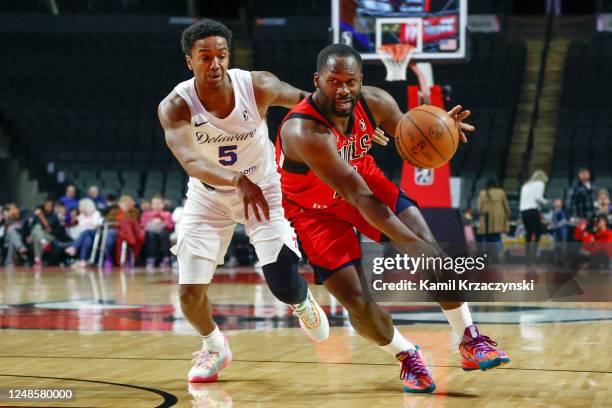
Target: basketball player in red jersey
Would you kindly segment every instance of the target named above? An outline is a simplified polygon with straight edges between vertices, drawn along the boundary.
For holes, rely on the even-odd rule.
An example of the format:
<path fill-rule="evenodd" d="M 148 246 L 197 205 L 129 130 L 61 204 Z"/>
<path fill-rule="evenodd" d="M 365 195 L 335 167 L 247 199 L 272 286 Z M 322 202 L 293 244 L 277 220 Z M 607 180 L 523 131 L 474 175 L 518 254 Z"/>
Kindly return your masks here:
<path fill-rule="evenodd" d="M 377 242 L 417 243 L 429 248 L 435 248 L 435 240 L 417 206 L 396 186 L 386 178 L 368 153 L 374 128 L 380 126 L 392 135 L 403 114 L 390 94 L 381 89 L 362 85 L 361 57 L 353 48 L 341 44 L 333 44 L 320 51 L 314 78 L 316 92 L 293 108 L 284 119 L 277 140 L 277 158 L 280 170 L 285 214 L 292 223 L 314 270 L 317 282 L 323 284 L 347 308 L 350 320 L 357 332 L 397 358 L 401 367 L 401 377 L 406 392 L 433 392 L 435 384 L 418 347 L 403 337 L 393 325 L 389 313 L 371 300 L 362 286 L 363 271 L 360 264 L 361 252 L 354 228 Z M 508 354 L 494 348 L 496 342 L 481 334 L 473 323 L 466 303 L 441 303 L 448 321 L 461 340 L 459 347 L 464 370 L 487 369 L 509 362 Z M 467 141 L 462 131 L 472 131 L 475 127 L 461 122 L 471 114 L 457 106 L 449 112 L 460 129 L 463 141 Z"/>

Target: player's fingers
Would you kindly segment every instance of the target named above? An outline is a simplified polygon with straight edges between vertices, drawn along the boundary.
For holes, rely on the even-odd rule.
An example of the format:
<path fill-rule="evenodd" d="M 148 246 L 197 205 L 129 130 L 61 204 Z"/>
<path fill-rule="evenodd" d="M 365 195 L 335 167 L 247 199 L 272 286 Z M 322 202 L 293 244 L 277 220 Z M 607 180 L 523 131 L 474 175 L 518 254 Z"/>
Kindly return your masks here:
<path fill-rule="evenodd" d="M 249 218 L 248 211 L 249 201 L 245 198 L 243 202 L 244 206 L 244 217 L 247 222 Z"/>
<path fill-rule="evenodd" d="M 264 216 L 269 222 L 270 218 L 270 213 L 269 206 L 263 194 L 260 196 L 260 200 L 259 203 L 263 213 Z"/>
<path fill-rule="evenodd" d="M 377 128 L 374 133 L 373 138 L 374 142 L 375 142 L 384 146 L 386 146 L 388 142 L 389 138 L 385 136 L 383 129 Z"/>
<path fill-rule="evenodd" d="M 466 110 L 461 112 L 459 116 L 461 121 L 465 119 L 471 115 L 471 111 L 466 109 Z"/>
<path fill-rule="evenodd" d="M 375 130 L 375 135 L 381 136 L 383 137 L 387 137 L 385 136 L 385 132 L 382 128 L 378 127 Z"/>
<path fill-rule="evenodd" d="M 467 143 L 468 141 L 468 140 L 465 134 L 463 133 L 465 132 L 460 132 L 461 141 L 464 143 Z"/>
<path fill-rule="evenodd" d="M 461 125 L 460 127 L 462 131 L 471 131 L 469 132 L 475 131 L 476 127 L 472 125 L 467 123 L 461 123 Z"/>
<path fill-rule="evenodd" d="M 461 111 L 462 107 L 461 105 L 457 105 L 454 107 L 448 112 L 449 116 L 450 116 L 456 119 L 457 114 Z"/>
<path fill-rule="evenodd" d="M 258 207 L 260 207 L 263 215 L 267 221 L 268 219 L 269 221 L 269 207 L 264 195 L 261 189 L 257 197 L 257 201 Z"/>
<path fill-rule="evenodd" d="M 261 218 L 259 212 L 259 211 L 256 200 L 249 203 L 249 205 L 251 205 L 256 218 L 259 223 L 261 223 Z"/>

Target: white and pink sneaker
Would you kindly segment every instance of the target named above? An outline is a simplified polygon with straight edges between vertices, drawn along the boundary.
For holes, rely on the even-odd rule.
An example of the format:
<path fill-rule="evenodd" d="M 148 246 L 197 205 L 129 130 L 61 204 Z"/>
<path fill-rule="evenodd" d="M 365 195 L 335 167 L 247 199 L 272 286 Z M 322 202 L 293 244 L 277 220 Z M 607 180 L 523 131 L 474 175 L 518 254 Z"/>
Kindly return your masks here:
<path fill-rule="evenodd" d="M 315 342 L 321 342 L 326 340 L 329 336 L 329 323 L 326 314 L 316 301 L 308 289 L 306 300 L 302 304 L 297 307 L 290 306 L 292 307 L 294 316 L 298 317 L 300 326 L 308 337 Z"/>
<path fill-rule="evenodd" d="M 194 383 L 207 383 L 217 381 L 219 372 L 228 366 L 229 366 L 232 360 L 232 353 L 226 336 L 224 334 L 225 345 L 220 351 L 212 351 L 203 349 L 192 353 L 194 357 L 192 361 L 194 364 L 188 374 L 188 381 Z"/>

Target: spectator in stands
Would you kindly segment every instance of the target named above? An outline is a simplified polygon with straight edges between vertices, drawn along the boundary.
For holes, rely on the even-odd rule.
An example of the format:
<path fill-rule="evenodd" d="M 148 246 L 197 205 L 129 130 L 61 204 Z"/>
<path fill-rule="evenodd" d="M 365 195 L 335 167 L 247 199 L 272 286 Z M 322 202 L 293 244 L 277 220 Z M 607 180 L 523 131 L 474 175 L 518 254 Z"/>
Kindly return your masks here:
<path fill-rule="evenodd" d="M 10 204 L 6 205 L 3 212 L 4 242 L 4 246 L 8 249 L 4 261 L 4 266 L 12 266 L 16 257 L 20 257 L 22 261 L 25 261 L 27 253 L 27 247 L 25 246 L 22 234 L 22 224 L 20 218 L 20 211 L 17 205 L 11 202 Z"/>
<path fill-rule="evenodd" d="M 146 261 L 147 268 L 154 267 L 156 260 L 161 258 L 161 267 L 168 267 L 170 263 L 169 261 L 170 253 L 170 234 L 174 228 L 174 223 L 170 212 L 164 210 L 164 203 L 163 198 L 159 195 L 155 195 L 151 201 L 151 210 L 144 212 L 141 221 L 141 226 L 146 234 L 145 243 L 147 260 Z"/>
<path fill-rule="evenodd" d="M 145 198 L 142 198 L 140 204 L 140 209 L 143 214 L 151 210 L 151 201 Z"/>
<path fill-rule="evenodd" d="M 528 181 L 522 186 L 520 194 L 520 202 L 519 207 L 525 230 L 525 242 L 526 258 L 528 263 L 533 263 L 537 252 L 539 240 L 542 232 L 542 226 L 539 208 L 548 202 L 544 197 L 545 186 L 548 181 L 548 177 L 544 171 L 540 170 L 536 170 Z"/>
<path fill-rule="evenodd" d="M 607 217 L 609 222 L 612 222 L 612 205 L 610 201 L 610 197 L 607 189 L 600 189 L 597 194 L 597 206 L 596 215 L 603 215 Z"/>
<path fill-rule="evenodd" d="M 508 232 L 508 221 L 510 214 L 510 210 L 506 195 L 503 189 L 499 188 L 495 179 L 489 178 L 487 181 L 486 188 L 480 191 L 478 199 L 478 211 L 480 215 L 480 222 L 478 230 L 479 238 L 479 242 L 490 243 L 494 243 L 496 247 L 496 253 L 492 255 L 494 260 L 497 260 L 503 249 L 502 245 L 501 234 Z"/>
<path fill-rule="evenodd" d="M 78 199 L 76 196 L 76 189 L 74 185 L 67 185 L 64 196 L 60 197 L 59 203 L 63 204 L 66 209 L 66 214 L 63 222 L 70 224 L 74 221 L 73 216 L 78 206 Z"/>
<path fill-rule="evenodd" d="M 555 239 L 555 245 L 553 253 L 554 260 L 557 264 L 565 260 L 565 243 L 568 239 L 568 220 L 564 208 L 562 199 L 555 199 L 553 205 L 553 212 L 550 225 L 549 226 L 549 230 Z"/>
<path fill-rule="evenodd" d="M 592 232 L 588 229 L 588 222 L 583 220 L 578 225 L 575 232 L 575 238 L 583 242 L 584 249 L 591 254 L 590 266 L 593 268 L 600 268 L 598 267 L 608 268 L 612 257 L 612 230 L 609 229 L 609 225 L 607 217 L 603 215 L 598 215 L 595 220 Z"/>
<path fill-rule="evenodd" d="M 571 216 L 584 220 L 589 220 L 594 214 L 594 189 L 590 181 L 590 174 L 589 170 L 585 168 L 581 168 L 578 173 L 578 179 L 573 186 L 570 204 L 571 202 Z"/>
<path fill-rule="evenodd" d="M 69 211 L 78 208 L 79 199 L 76 196 L 76 189 L 74 185 L 68 185 L 65 191 L 65 195 L 60 198 L 59 202 L 64 205 L 68 213 Z"/>
<path fill-rule="evenodd" d="M 30 239 L 32 243 L 34 252 L 34 266 L 42 266 L 42 261 L 43 253 L 52 251 L 54 241 L 62 241 L 68 239 L 65 229 L 63 228 L 54 212 L 54 200 L 46 200 L 42 206 L 34 211 L 34 217 L 31 222 L 30 227 Z"/>
<path fill-rule="evenodd" d="M 94 203 L 91 199 L 85 198 L 80 200 L 78 208 L 79 212 L 77 219 L 78 222 L 77 227 L 80 231 L 77 238 L 64 250 L 67 254 L 74 257 L 78 252 L 79 256 L 79 262 L 74 265 L 85 268 L 87 260 L 92 248 L 95 235 L 97 228 L 102 224 L 103 219 L 100 213 L 96 208 Z"/>
<path fill-rule="evenodd" d="M 117 262 L 119 258 L 117 255 L 121 250 L 117 243 L 125 240 L 131 245 L 134 250 L 136 259 L 144 240 L 144 235 L 140 230 L 139 226 L 141 214 L 140 210 L 136 206 L 132 197 L 128 195 L 122 195 L 119 200 L 117 208 L 107 213 L 106 220 L 115 224 L 113 229 L 109 229 L 107 238 L 105 244 L 105 267 L 112 267 L 114 258 Z"/>
<path fill-rule="evenodd" d="M 54 207 L 54 212 L 59 221 L 62 226 L 65 229 L 71 226 L 72 220 L 70 219 L 70 215 L 68 211 L 66 209 L 65 205 L 58 201 L 59 202 L 55 202 Z M 74 223 L 76 223 L 76 219 L 75 218 Z"/>
<path fill-rule="evenodd" d="M 99 186 L 93 185 L 88 188 L 88 193 L 87 198 L 91 199 L 95 204 L 97 209 L 104 212 L 108 205 L 106 200 L 100 195 L 98 187 Z"/>
<path fill-rule="evenodd" d="M 106 197 L 107 205 L 106 209 L 102 213 L 104 216 L 114 209 L 118 208 L 117 198 L 115 194 L 113 193 L 109 193 Z"/>
<path fill-rule="evenodd" d="M 560 198 L 553 201 L 553 212 L 549 229 L 555 238 L 555 242 L 566 242 L 568 235 L 568 231 L 567 227 L 568 221 L 563 204 L 563 202 Z"/>

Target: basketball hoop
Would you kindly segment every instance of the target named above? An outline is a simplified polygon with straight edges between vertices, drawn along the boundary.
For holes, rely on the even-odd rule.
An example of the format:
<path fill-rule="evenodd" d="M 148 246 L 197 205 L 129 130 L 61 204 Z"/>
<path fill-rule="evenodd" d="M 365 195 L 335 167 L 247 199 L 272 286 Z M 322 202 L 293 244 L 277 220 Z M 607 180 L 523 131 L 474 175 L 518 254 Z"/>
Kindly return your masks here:
<path fill-rule="evenodd" d="M 385 65 L 387 74 L 386 77 L 386 81 L 402 81 L 406 80 L 406 75 L 407 67 L 413 51 L 415 47 L 408 44 L 387 44 L 379 47 L 378 50 L 379 56 Z"/>

